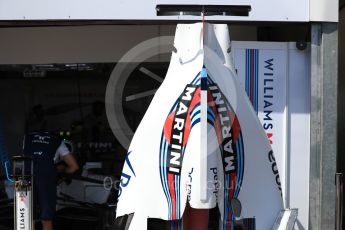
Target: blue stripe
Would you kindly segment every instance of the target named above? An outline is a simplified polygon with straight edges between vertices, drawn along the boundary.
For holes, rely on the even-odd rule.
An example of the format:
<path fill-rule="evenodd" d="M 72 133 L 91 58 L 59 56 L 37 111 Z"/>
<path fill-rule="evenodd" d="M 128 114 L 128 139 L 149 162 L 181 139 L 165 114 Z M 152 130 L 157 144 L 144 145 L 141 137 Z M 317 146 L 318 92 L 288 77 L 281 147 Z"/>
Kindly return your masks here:
<path fill-rule="evenodd" d="M 128 158 L 131 152 L 132 151 L 129 151 L 126 156 L 125 159 L 125 161 L 130 169 L 134 176 L 136 177 L 136 175 L 130 161 L 129 162 L 129 158 Z"/>
<path fill-rule="evenodd" d="M 258 112 L 258 94 L 259 74 L 259 50 L 257 49 L 253 49 L 254 53 L 252 56 L 251 51 L 250 53 L 251 49 L 246 49 L 246 62 L 245 67 L 246 65 L 245 80 L 245 90 L 249 98 L 251 91 L 251 74 L 250 76 L 251 71 L 255 72 L 254 73 L 253 90 L 252 95 L 253 93 L 253 101 L 251 101 L 253 107 L 257 114 Z M 253 62 L 254 69 L 252 71 L 251 67 L 251 59 L 253 56 L 254 64 Z"/>
<path fill-rule="evenodd" d="M 238 197 L 241 187 L 243 179 L 244 165 L 244 158 L 243 143 L 242 134 L 240 133 L 236 144 L 238 155 L 237 153 L 238 159 L 238 171 L 237 184 L 236 193 L 235 197 Z"/>
<path fill-rule="evenodd" d="M 179 199 L 179 189 L 178 182 L 179 178 L 178 177 L 180 176 L 176 175 L 174 177 L 175 182 L 174 180 L 175 194 L 176 209 L 175 211 L 176 219 L 180 218 L 179 217 L 179 201 L 178 203 Z"/>
<path fill-rule="evenodd" d="M 191 120 L 195 120 L 194 119 L 198 114 L 199 116 L 198 117 L 202 116 L 199 114 L 201 113 L 200 106 L 198 106 L 198 108 L 193 109 L 191 116 Z"/>
<path fill-rule="evenodd" d="M 207 72 L 206 68 L 202 68 L 201 73 L 201 90 L 207 90 Z"/>
<path fill-rule="evenodd" d="M 201 117 L 201 113 L 199 112 L 195 114 L 195 115 L 191 120 L 192 123 L 198 119 L 202 118 Z"/>
<path fill-rule="evenodd" d="M 9 174 L 10 168 L 10 163 L 9 161 L 5 161 L 4 163 L 5 173 L 7 180 L 13 183 L 14 183 L 14 180 L 10 178 L 10 172 Z"/>
<path fill-rule="evenodd" d="M 212 115 L 208 113 L 208 117 L 207 115 L 208 120 L 213 121 L 211 122 L 215 122 L 215 119 Z"/>
<path fill-rule="evenodd" d="M 237 169 L 236 184 L 235 195 L 233 196 L 237 197 L 238 193 L 239 179 L 240 181 L 241 175 L 241 160 L 243 159 L 241 159 L 239 139 L 237 139 L 236 144 L 237 161 Z"/>
<path fill-rule="evenodd" d="M 214 82 L 210 76 L 208 76 L 207 80 L 208 78 L 208 83 L 210 84 L 214 84 Z"/>
<path fill-rule="evenodd" d="M 237 172 L 236 183 L 236 187 L 234 197 L 237 197 L 238 195 L 240 183 L 241 177 L 241 160 L 242 160 L 240 147 L 239 140 L 240 137 L 238 137 L 238 141 L 237 139 L 236 144 L 237 162 Z"/>
<path fill-rule="evenodd" d="M 214 121 L 207 119 L 208 124 L 209 124 L 214 127 Z"/>
<path fill-rule="evenodd" d="M 164 164 L 163 171 L 165 180 L 164 183 L 165 181 L 165 186 L 167 190 L 168 195 L 167 199 L 168 198 L 169 212 L 170 220 L 172 217 L 172 201 L 170 192 L 168 183 L 167 174 L 166 168 L 167 168 L 166 162 L 167 162 L 168 143 L 167 143 L 165 139 L 164 144 Z"/>
<path fill-rule="evenodd" d="M 174 230 L 174 223 L 175 222 L 171 221 L 170 228 L 170 230 Z"/>
<path fill-rule="evenodd" d="M 252 95 L 253 93 L 253 99 L 252 104 L 254 108 L 255 112 L 256 110 L 256 92 L 255 94 L 256 88 L 256 71 L 255 64 L 256 63 L 255 56 L 255 49 L 253 49 L 253 55 L 251 57 L 253 58 L 253 62 L 255 63 L 252 63 L 253 65 L 253 69 L 250 71 L 253 71 L 254 74 L 253 79 L 254 77 L 253 82 L 253 87 L 252 85 L 253 90 Z"/>
<path fill-rule="evenodd" d="M 198 111 L 200 112 L 200 102 L 198 102 L 194 107 L 192 111 L 190 112 L 190 116 L 193 117 L 195 112 Z"/>
<path fill-rule="evenodd" d="M 212 116 L 213 120 L 215 120 L 215 115 L 211 107 L 209 105 L 208 107 L 208 114 Z"/>
<path fill-rule="evenodd" d="M 175 110 L 176 110 L 176 108 L 178 104 L 179 100 L 176 100 L 171 110 L 170 110 L 168 115 L 170 115 L 171 112 Z"/>
<path fill-rule="evenodd" d="M 200 73 L 198 73 L 196 77 L 195 77 L 191 83 L 191 84 L 195 85 L 195 82 L 199 80 L 200 80 Z"/>
<path fill-rule="evenodd" d="M 231 230 L 234 230 L 234 225 L 235 217 L 236 216 L 232 215 L 232 221 L 231 226 Z M 233 211 L 232 212 L 233 214 Z"/>
<path fill-rule="evenodd" d="M 259 50 L 256 50 L 256 66 L 255 64 L 256 70 L 256 95 L 255 93 L 256 97 L 256 109 L 258 112 L 258 96 L 259 80 Z"/>
<path fill-rule="evenodd" d="M 256 51 L 254 48 L 253 52 L 253 56 L 252 54 L 253 62 L 255 62 L 251 64 L 253 64 L 253 70 L 252 70 L 254 74 L 253 79 L 254 77 L 253 82 L 253 90 L 252 95 L 253 93 L 253 99 L 252 103 L 255 111 L 256 111 L 256 92 L 255 94 L 256 90 L 256 69 L 255 67 L 256 63 L 256 59 L 255 55 Z"/>
<path fill-rule="evenodd" d="M 196 119 L 193 123 L 192 121 L 192 127 L 195 127 L 193 126 L 197 124 L 200 123 L 200 118 Z"/>
<path fill-rule="evenodd" d="M 245 87 L 246 85 L 245 89 L 248 96 L 249 98 L 249 51 L 250 50 L 246 49 L 246 72 L 245 76 L 246 74 Z"/>
<path fill-rule="evenodd" d="M 164 155 L 163 162 L 164 162 L 163 165 L 162 169 L 164 177 L 164 185 L 167 195 L 168 195 L 167 198 L 169 210 L 169 219 L 173 218 L 172 217 L 172 204 L 171 195 L 169 189 L 167 177 L 166 172 L 167 174 L 166 169 L 167 155 L 168 149 L 168 145 L 165 139 L 164 138 L 164 142 L 163 157 Z"/>
<path fill-rule="evenodd" d="M 257 79 L 258 75 L 257 70 L 257 50 L 254 50 L 254 94 L 253 92 L 254 96 L 254 103 L 255 111 L 257 111 Z"/>
<path fill-rule="evenodd" d="M 256 48 L 254 51 L 254 58 L 253 56 L 254 62 L 253 64 L 254 68 L 254 78 L 253 93 L 253 105 L 256 112 L 257 110 L 256 102 L 257 98 L 256 90 L 257 88 L 256 89 L 257 86 L 257 79 L 256 64 Z"/>
<path fill-rule="evenodd" d="M 164 132 L 162 136 L 163 137 L 162 144 L 162 150 L 161 167 L 160 169 L 162 174 L 162 178 L 163 182 L 162 183 L 164 191 L 166 195 L 167 201 L 168 199 L 168 204 L 169 210 L 170 211 L 170 207 L 169 198 L 170 195 L 168 190 L 166 186 L 166 177 L 165 173 L 166 163 L 165 150 L 165 146 L 166 142 L 164 136 Z M 169 211 L 169 217 L 170 217 L 170 213 Z"/>
<path fill-rule="evenodd" d="M 241 183 L 242 171 L 242 156 L 240 139 L 241 137 L 239 136 L 236 144 L 237 154 L 237 163 L 238 161 L 237 175 L 238 175 L 236 179 L 237 179 L 236 186 L 235 197 L 237 197 L 239 192 L 239 187 Z"/>
<path fill-rule="evenodd" d="M 165 180 L 167 190 L 169 195 L 168 199 L 170 214 L 170 220 L 172 217 L 172 202 L 171 195 L 169 189 L 168 181 L 167 176 L 167 172 L 166 170 L 167 166 L 166 164 L 167 160 L 167 156 L 169 144 L 168 144 L 166 140 L 165 142 L 165 146 L 164 155 L 165 153 L 164 162 L 164 166 L 165 166 L 163 170 L 164 174 L 164 178 L 166 178 L 166 182 Z"/>
<path fill-rule="evenodd" d="M 166 142 L 164 137 L 164 133 L 162 134 L 161 143 L 161 148 L 160 161 L 160 165 L 161 181 L 163 188 L 163 190 L 166 196 L 168 203 L 169 210 L 169 214 L 168 215 L 170 220 L 170 214 L 171 206 L 169 202 L 169 193 L 166 187 L 166 182 L 165 167 L 166 169 L 165 161 L 166 163 L 164 154 L 165 148 L 165 144 Z"/>
<path fill-rule="evenodd" d="M 198 120 L 200 121 L 201 117 L 201 113 L 196 114 L 193 118 L 194 119 L 191 119 L 192 124 Z"/>
<path fill-rule="evenodd" d="M 259 75 L 259 50 L 257 49 L 253 49 L 254 53 L 252 56 L 249 48 L 246 51 L 246 70 L 245 85 L 247 96 L 248 94 L 249 97 L 251 92 L 253 94 L 253 98 L 251 102 L 253 107 L 257 114 L 258 112 L 258 95 Z M 252 70 L 254 72 L 253 87 L 253 92 L 249 91 L 251 90 L 251 78 L 250 74 Z M 251 59 L 253 56 L 254 63 L 251 63 Z M 253 64 L 253 69 L 251 69 L 251 64 Z"/>
<path fill-rule="evenodd" d="M 244 174 L 244 170 L 245 164 L 244 166 L 245 158 L 244 151 L 245 151 L 244 149 L 243 138 L 241 133 L 240 137 L 241 153 L 242 158 L 241 163 L 241 177 L 240 188 L 241 188 L 243 180 Z"/>

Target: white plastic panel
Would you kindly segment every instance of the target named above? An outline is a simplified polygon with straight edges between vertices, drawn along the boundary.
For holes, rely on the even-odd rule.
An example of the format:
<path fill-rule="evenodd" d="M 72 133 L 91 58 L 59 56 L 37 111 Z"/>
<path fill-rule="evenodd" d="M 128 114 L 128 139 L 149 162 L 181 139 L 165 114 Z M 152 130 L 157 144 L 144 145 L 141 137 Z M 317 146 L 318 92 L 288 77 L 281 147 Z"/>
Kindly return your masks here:
<path fill-rule="evenodd" d="M 258 115 L 263 126 L 267 128 L 266 133 L 271 134 L 272 148 L 275 154 L 282 183 L 284 203 L 287 208 L 298 208 L 298 217 L 295 225 L 295 229 L 308 229 L 309 207 L 310 131 L 310 48 L 303 51 L 297 50 L 294 42 L 252 42 L 232 41 L 232 48 L 235 67 L 237 71 L 239 79 L 243 87 L 248 87 L 248 81 L 251 78 L 245 73 L 252 72 L 257 74 L 258 84 L 256 95 L 258 102 Z M 269 114 L 270 121 L 265 114 Z M 266 109 L 265 103 L 261 103 L 266 99 Z M 255 87 L 250 89 L 255 92 Z M 255 65 L 257 69 L 255 72 Z"/>
<path fill-rule="evenodd" d="M 119 0 L 115 1 L 111 0 L 103 0 L 99 1 L 91 0 L 75 0 L 73 1 L 63 0 L 0 0 L 0 20 L 156 20 L 197 19 L 201 17 L 185 16 L 181 17 L 173 16 L 157 17 L 155 8 L 157 4 L 201 4 L 224 5 L 249 5 L 253 8 L 248 17 L 233 17 L 229 16 L 225 17 L 216 16 L 208 17 L 208 20 L 263 21 L 309 21 L 309 0 L 216 0 L 212 1 L 198 0 L 185 1 L 181 0 L 176 1 L 172 0 Z"/>
<path fill-rule="evenodd" d="M 245 88 L 250 100 L 253 104 L 254 109 L 256 112 L 268 137 L 276 159 L 282 185 L 284 203 L 286 206 L 286 184 L 285 182 L 287 177 L 286 172 L 286 156 L 287 112 L 286 108 L 287 100 L 287 94 L 286 90 L 287 84 L 288 67 L 287 54 L 287 43 L 269 42 L 242 42 L 232 41 L 232 47 L 235 67 L 237 71 L 240 83 Z"/>
<path fill-rule="evenodd" d="M 298 208 L 298 217 L 295 226 L 295 230 L 300 230 L 309 229 L 309 186 L 310 152 L 310 68 L 310 48 L 304 51 L 297 50 L 294 43 L 289 43 L 289 75 L 288 98 L 289 114 L 289 134 L 288 138 L 289 142 L 289 163 L 290 167 L 289 174 L 289 192 L 290 196 L 289 203 L 291 208 Z"/>
<path fill-rule="evenodd" d="M 310 0 L 310 21 L 329 22 L 338 22 L 339 13 L 338 12 L 339 4 L 339 0 Z"/>

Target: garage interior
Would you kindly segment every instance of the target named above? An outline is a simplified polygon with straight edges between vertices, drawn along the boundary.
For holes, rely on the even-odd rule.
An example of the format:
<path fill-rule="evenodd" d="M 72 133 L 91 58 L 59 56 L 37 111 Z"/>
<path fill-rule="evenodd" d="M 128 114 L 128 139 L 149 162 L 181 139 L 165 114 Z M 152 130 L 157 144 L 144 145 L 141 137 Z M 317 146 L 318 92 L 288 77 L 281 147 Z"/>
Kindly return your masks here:
<path fill-rule="evenodd" d="M 100 195 L 99 191 L 103 189 L 104 179 L 110 177 L 115 182 L 119 180 L 125 155 L 127 150 L 117 139 L 110 127 L 106 116 L 105 99 L 107 83 L 113 69 L 122 56 L 133 47 L 143 41 L 157 36 L 174 36 L 176 24 L 158 25 L 149 24 L 143 25 L 120 25 L 109 22 L 50 22 L 25 24 L 4 24 L 0 25 L 0 106 L 0 116 L 4 125 L 3 129 L 6 137 L 6 149 L 12 156 L 22 154 L 23 137 L 30 126 L 44 123 L 45 127 L 73 143 L 73 152 L 77 158 L 81 169 L 72 181 L 66 181 L 59 185 L 62 196 L 59 199 L 59 209 L 56 223 L 57 229 L 72 229 L 76 227 L 84 229 L 109 229 L 114 217 L 118 190 L 110 188 Z M 124 116 L 131 129 L 134 132 L 152 99 L 154 90 L 158 88 L 161 82 L 154 78 L 152 73 L 164 79 L 169 63 L 169 54 L 160 54 L 149 59 L 142 63 L 137 63 L 135 70 L 130 73 L 124 86 L 121 101 L 124 113 L 118 116 Z M 310 24 L 299 23 L 285 24 L 237 24 L 229 24 L 231 40 L 240 41 L 270 41 L 283 42 L 287 41 L 310 42 L 311 32 Z M 345 9 L 341 0 L 339 31 L 339 55 L 338 144 L 338 172 L 345 172 L 344 148 L 342 144 L 345 134 L 345 116 L 342 112 L 345 108 L 344 102 L 345 72 L 344 58 L 345 48 Z M 13 230 L 13 204 L 4 183 L 0 189 L 0 224 Z M 0 178 L 5 181 L 4 172 L 0 170 Z"/>

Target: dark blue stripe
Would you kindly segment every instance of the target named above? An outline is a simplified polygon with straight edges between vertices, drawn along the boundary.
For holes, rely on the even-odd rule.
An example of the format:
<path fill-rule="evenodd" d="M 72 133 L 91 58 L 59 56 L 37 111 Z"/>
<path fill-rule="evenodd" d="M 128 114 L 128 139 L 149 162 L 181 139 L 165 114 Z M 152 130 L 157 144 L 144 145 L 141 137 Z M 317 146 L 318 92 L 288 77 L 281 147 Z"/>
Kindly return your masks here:
<path fill-rule="evenodd" d="M 128 158 L 131 152 L 132 151 L 128 152 L 125 158 L 125 160 L 131 171 L 136 178 L 136 175 L 130 161 L 129 162 L 129 158 Z"/>
<path fill-rule="evenodd" d="M 164 154 L 166 145 L 165 147 L 166 142 L 165 140 L 164 133 L 162 133 L 161 141 L 160 166 L 160 175 L 161 183 L 163 187 L 163 190 L 167 199 L 169 210 L 168 216 L 170 220 L 171 216 L 171 205 L 169 201 L 170 196 L 169 193 L 168 188 L 167 190 L 166 183 L 167 179 L 165 175 L 166 165 L 165 166 L 166 160 Z"/>
<path fill-rule="evenodd" d="M 191 120 L 193 120 L 195 116 L 201 113 L 201 111 L 199 110 L 195 112 L 191 118 Z"/>
<path fill-rule="evenodd" d="M 207 74 L 208 76 L 207 71 L 207 70 L 204 66 L 201 71 L 201 90 L 207 90 Z"/>
<path fill-rule="evenodd" d="M 208 115 L 210 115 L 211 116 L 214 121 L 215 119 L 215 115 L 212 109 L 208 106 Z"/>
<path fill-rule="evenodd" d="M 196 109 L 198 109 L 200 106 L 200 102 L 198 102 L 194 107 L 190 113 L 190 116 L 192 116 L 192 115 Z M 193 115 L 193 117 L 194 117 L 194 116 Z"/>
<path fill-rule="evenodd" d="M 194 125 L 197 125 L 195 124 L 200 123 L 200 118 L 196 119 L 192 124 L 192 127 L 194 127 Z"/>
<path fill-rule="evenodd" d="M 192 84 L 194 85 L 196 81 L 200 79 L 200 73 L 198 73 L 191 83 Z"/>
<path fill-rule="evenodd" d="M 215 122 L 215 120 L 212 116 L 211 117 L 209 113 L 207 117 L 207 118 L 213 122 Z"/>
<path fill-rule="evenodd" d="M 250 94 L 250 50 L 248 49 L 246 49 L 246 63 L 245 80 L 245 89 L 248 96 L 249 98 Z"/>
<path fill-rule="evenodd" d="M 207 119 L 207 121 L 210 125 L 214 126 L 214 121 L 213 121 L 209 119 Z"/>
<path fill-rule="evenodd" d="M 254 93 L 255 97 L 255 109 L 257 113 L 258 111 L 258 96 L 259 80 L 259 69 L 258 65 L 259 61 L 259 52 L 257 48 L 255 51 L 255 59 L 254 57 L 255 63 L 254 62 L 255 70 L 255 95 Z"/>

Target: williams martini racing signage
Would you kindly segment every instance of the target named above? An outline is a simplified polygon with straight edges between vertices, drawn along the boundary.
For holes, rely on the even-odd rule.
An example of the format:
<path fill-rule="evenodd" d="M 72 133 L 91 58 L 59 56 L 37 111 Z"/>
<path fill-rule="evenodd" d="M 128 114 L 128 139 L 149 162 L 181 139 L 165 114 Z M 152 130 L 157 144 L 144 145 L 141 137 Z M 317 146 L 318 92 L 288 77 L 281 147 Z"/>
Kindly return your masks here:
<path fill-rule="evenodd" d="M 31 213 L 30 211 L 32 203 L 31 202 L 31 191 L 16 191 L 16 230 L 31 230 Z"/>
<path fill-rule="evenodd" d="M 232 44 L 232 53 L 235 67 L 240 83 L 245 90 L 259 118 L 268 138 L 274 152 L 281 180 L 276 182 L 281 184 L 284 200 L 289 200 L 291 207 L 298 208 L 299 212 L 298 218 L 301 225 L 308 230 L 308 194 L 304 191 L 308 191 L 309 169 L 309 115 L 310 111 L 309 99 L 310 95 L 309 86 L 309 81 L 310 51 L 307 49 L 302 51 L 296 49 L 295 43 L 261 42 L 240 42 L 234 41 Z M 288 185 L 285 182 L 290 181 Z"/>
<path fill-rule="evenodd" d="M 271 49 L 275 45 L 271 43 L 266 49 L 261 45 L 264 43 L 259 43 L 260 47 L 250 44 L 245 43 L 241 45 L 239 42 L 233 45 L 235 65 L 238 75 L 240 83 L 244 88 L 261 122 L 277 159 L 279 172 L 282 181 L 277 181 L 277 183 L 282 184 L 283 195 L 285 186 L 284 182 L 285 174 L 285 170 L 286 138 L 286 113 L 285 109 L 286 107 L 287 57 L 287 53 L 286 44 L 275 43 L 281 49 Z"/>

